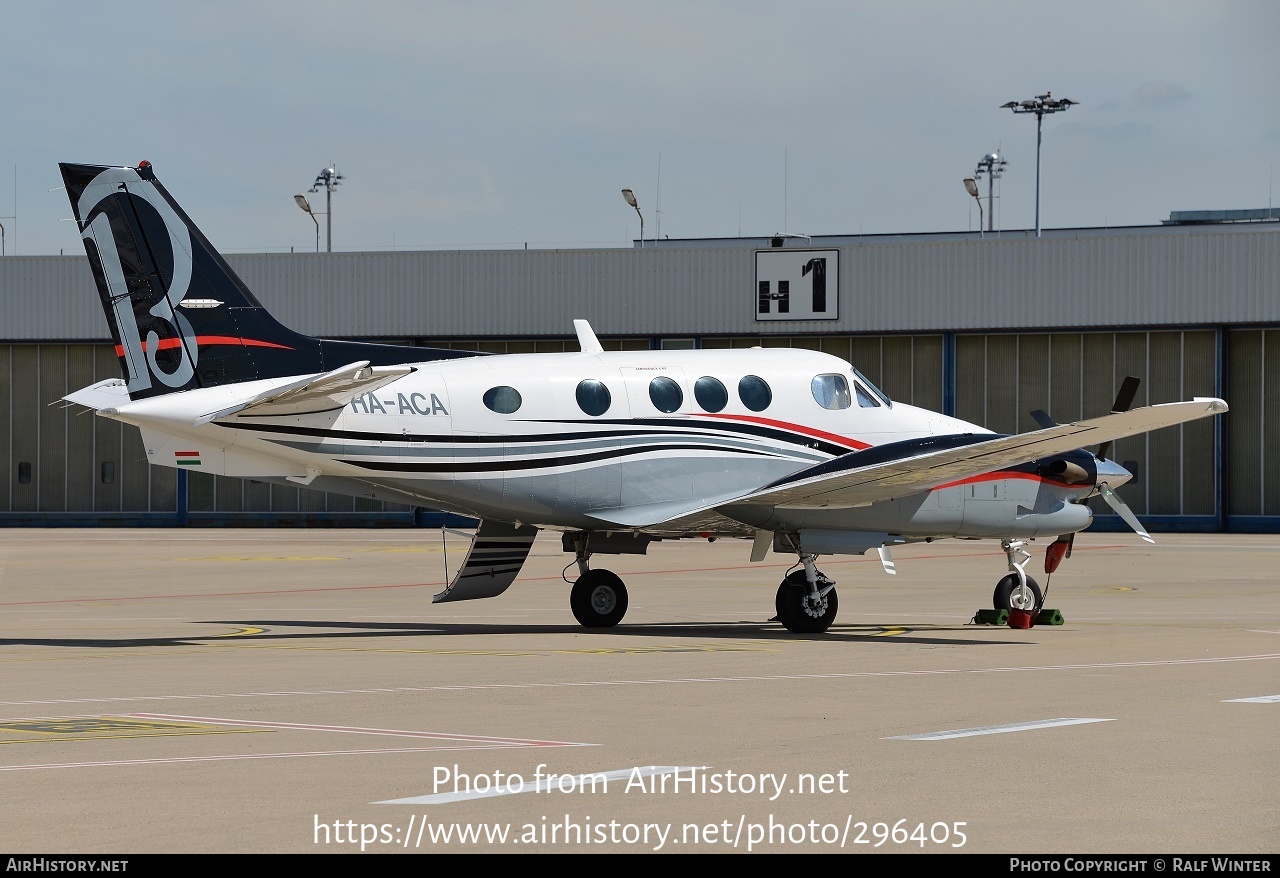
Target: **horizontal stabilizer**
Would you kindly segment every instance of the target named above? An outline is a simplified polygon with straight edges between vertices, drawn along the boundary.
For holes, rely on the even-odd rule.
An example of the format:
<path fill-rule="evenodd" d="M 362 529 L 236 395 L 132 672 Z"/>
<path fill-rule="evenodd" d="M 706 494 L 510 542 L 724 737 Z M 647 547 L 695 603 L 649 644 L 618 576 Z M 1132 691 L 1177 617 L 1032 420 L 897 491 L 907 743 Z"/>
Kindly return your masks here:
<path fill-rule="evenodd" d="M 348 365 L 328 373 L 309 377 L 285 386 L 271 389 L 237 405 L 203 415 L 195 421 L 195 427 L 235 415 L 270 416 L 296 415 L 334 410 L 342 407 L 353 399 L 383 386 L 414 371 L 411 366 L 371 366 L 367 360 Z"/>
<path fill-rule="evenodd" d="M 65 396 L 61 399 L 69 402 L 81 405 L 99 411 L 115 408 L 130 401 L 126 382 L 120 379 L 107 379 L 81 389 Z"/>

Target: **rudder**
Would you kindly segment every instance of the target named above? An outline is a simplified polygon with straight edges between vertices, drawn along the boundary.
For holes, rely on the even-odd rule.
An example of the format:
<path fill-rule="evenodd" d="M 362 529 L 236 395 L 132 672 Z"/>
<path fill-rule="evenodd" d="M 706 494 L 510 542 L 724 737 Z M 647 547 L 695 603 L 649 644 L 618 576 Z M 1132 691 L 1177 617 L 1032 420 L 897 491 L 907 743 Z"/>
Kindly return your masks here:
<path fill-rule="evenodd" d="M 137 399 L 195 388 L 326 371 L 360 360 L 385 365 L 476 355 L 468 352 L 317 339 L 300 334 L 279 323 L 263 306 L 157 180 L 149 163 L 143 162 L 136 168 L 61 163 L 60 168 L 132 399 Z"/>

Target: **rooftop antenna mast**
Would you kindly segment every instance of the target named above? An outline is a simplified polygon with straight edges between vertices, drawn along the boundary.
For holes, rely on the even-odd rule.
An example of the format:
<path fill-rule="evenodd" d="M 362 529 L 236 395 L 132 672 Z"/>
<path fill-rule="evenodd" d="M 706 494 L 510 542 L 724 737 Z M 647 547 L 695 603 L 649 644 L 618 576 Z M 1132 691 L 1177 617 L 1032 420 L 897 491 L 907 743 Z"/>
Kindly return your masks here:
<path fill-rule="evenodd" d="M 974 175 L 976 181 L 981 179 L 986 173 L 988 186 L 987 203 L 987 230 L 994 230 L 993 187 L 994 181 L 1002 176 L 1008 163 L 997 151 L 986 155 L 978 163 Z"/>

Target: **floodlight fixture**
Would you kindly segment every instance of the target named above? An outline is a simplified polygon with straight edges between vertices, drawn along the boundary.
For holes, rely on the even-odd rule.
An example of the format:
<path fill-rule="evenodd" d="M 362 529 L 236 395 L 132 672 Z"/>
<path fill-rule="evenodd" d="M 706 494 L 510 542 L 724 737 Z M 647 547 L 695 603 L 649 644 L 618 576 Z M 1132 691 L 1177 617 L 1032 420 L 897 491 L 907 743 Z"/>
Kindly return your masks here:
<path fill-rule="evenodd" d="M 335 164 L 323 169 L 316 177 L 312 187 L 308 191 L 314 193 L 319 192 L 322 186 L 326 194 L 326 252 L 332 252 L 332 224 L 331 217 L 332 211 L 331 202 L 332 192 L 341 182 L 345 178 L 337 170 Z"/>
<path fill-rule="evenodd" d="M 1016 114 L 1035 114 L 1037 121 L 1036 199 L 1035 229 L 1037 237 L 1041 235 L 1040 218 L 1040 158 L 1042 138 L 1042 121 L 1044 115 L 1065 111 L 1080 102 L 1070 99 L 1054 99 L 1049 91 L 1032 99 L 1020 101 L 1010 101 L 1000 107 L 1004 109 L 1009 109 Z"/>

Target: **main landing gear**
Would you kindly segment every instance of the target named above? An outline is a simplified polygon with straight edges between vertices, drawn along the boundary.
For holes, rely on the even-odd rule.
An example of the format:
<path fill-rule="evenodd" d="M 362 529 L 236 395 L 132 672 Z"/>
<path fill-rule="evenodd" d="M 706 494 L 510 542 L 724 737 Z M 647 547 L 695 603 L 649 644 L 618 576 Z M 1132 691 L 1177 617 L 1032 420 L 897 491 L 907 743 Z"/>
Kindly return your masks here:
<path fill-rule="evenodd" d="M 809 634 L 825 632 L 834 621 L 838 608 L 838 601 L 834 583 L 818 570 L 815 565 L 816 556 L 809 554 L 801 554 L 800 559 L 804 567 L 789 574 L 779 586 L 775 601 L 777 619 L 792 633 Z"/>
<path fill-rule="evenodd" d="M 993 594 L 993 605 L 996 610 L 1022 610 L 1035 614 L 1039 609 L 1043 600 L 1043 594 L 1037 582 L 1025 573 L 1025 566 L 1032 556 L 1023 548 L 1025 542 L 1017 540 L 1004 540 L 1002 546 L 1008 559 L 1010 573 L 998 581 Z M 1020 560 L 1015 560 L 1015 556 L 1020 556 Z"/>
<path fill-rule="evenodd" d="M 589 555 L 586 551 L 586 536 L 579 537 L 575 551 L 579 574 L 572 587 L 570 597 L 571 610 L 579 623 L 586 628 L 606 628 L 616 626 L 623 618 L 628 607 L 628 596 L 626 587 L 621 578 L 607 569 L 589 569 Z"/>

